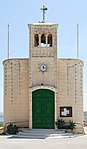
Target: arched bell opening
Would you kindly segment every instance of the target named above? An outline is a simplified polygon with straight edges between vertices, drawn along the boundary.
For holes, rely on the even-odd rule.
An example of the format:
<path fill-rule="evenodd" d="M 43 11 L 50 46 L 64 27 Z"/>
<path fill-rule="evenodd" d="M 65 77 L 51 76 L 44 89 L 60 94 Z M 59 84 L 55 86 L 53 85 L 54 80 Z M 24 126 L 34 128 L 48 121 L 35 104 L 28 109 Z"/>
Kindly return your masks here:
<path fill-rule="evenodd" d="M 46 47 L 46 36 L 47 35 L 43 34 L 41 36 L 41 47 Z"/>
<path fill-rule="evenodd" d="M 36 34 L 34 36 L 34 46 L 37 47 L 39 46 L 39 36 L 40 35 Z"/>
<path fill-rule="evenodd" d="M 48 38 L 47 43 L 48 47 L 52 47 L 52 34 L 48 34 Z"/>

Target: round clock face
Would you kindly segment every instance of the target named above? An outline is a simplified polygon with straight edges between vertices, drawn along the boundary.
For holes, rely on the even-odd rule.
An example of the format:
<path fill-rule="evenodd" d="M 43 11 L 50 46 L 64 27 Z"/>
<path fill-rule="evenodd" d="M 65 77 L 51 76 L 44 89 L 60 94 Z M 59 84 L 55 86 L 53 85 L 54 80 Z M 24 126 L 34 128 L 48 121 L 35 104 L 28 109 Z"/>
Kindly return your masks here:
<path fill-rule="evenodd" d="M 40 69 L 43 73 L 44 72 L 47 70 L 47 66 L 43 64 L 41 66 L 40 64 Z"/>

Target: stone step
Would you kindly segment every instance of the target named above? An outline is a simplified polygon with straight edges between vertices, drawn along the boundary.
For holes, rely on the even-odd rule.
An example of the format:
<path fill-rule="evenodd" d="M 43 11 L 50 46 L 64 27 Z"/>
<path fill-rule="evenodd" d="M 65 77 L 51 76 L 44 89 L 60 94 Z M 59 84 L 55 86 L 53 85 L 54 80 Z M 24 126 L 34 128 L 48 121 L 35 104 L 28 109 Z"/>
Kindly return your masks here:
<path fill-rule="evenodd" d="M 71 133 L 65 133 L 65 131 L 61 131 L 53 129 L 32 129 L 32 130 L 25 128 L 27 129 L 23 128 L 22 128 L 16 136 L 17 137 L 25 138 L 29 138 L 33 139 L 31 138 L 37 139 L 41 139 L 39 138 L 43 139 L 41 138 L 54 137 L 61 137 L 64 136 L 62 137 L 66 136 L 70 136 L 73 134 Z"/>
<path fill-rule="evenodd" d="M 63 133 L 64 135 L 65 131 L 61 131 L 53 129 L 31 129 L 33 130 L 27 129 L 22 129 L 18 132 L 23 133 L 29 134 L 27 133 L 32 134 L 62 134 Z"/>

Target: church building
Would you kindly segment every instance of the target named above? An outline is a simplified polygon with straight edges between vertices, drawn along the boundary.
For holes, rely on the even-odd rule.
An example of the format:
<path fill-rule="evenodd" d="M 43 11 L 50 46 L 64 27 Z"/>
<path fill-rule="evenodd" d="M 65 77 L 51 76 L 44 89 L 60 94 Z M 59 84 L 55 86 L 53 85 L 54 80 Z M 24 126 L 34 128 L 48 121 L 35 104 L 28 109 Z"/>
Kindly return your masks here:
<path fill-rule="evenodd" d="M 42 9 L 43 13 L 43 21 L 38 23 L 28 24 L 29 34 L 29 58 L 17 58 L 7 59 L 3 61 L 4 69 L 4 124 L 14 122 L 22 127 L 27 127 L 30 129 L 36 128 L 37 129 L 55 129 L 55 122 L 59 119 L 63 119 L 67 121 L 71 120 L 82 125 L 83 123 L 83 64 L 82 60 L 78 59 L 69 59 L 57 58 L 58 52 L 57 43 L 58 29 L 58 25 L 53 23 L 49 23 L 45 21 L 45 12 L 47 9 L 44 5 Z"/>

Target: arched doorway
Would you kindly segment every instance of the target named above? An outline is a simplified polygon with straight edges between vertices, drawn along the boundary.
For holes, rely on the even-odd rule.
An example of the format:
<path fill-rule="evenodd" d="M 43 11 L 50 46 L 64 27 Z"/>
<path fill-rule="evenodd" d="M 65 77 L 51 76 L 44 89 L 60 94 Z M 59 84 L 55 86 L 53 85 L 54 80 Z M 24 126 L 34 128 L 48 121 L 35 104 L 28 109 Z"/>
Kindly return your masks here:
<path fill-rule="evenodd" d="M 44 89 L 38 89 L 40 90 L 36 90 L 32 92 L 32 127 L 35 128 L 49 129 L 53 129 L 54 127 L 55 115 L 54 113 L 55 109 L 55 105 L 54 98 L 55 100 L 54 93 L 54 92 L 50 90 Z"/>

